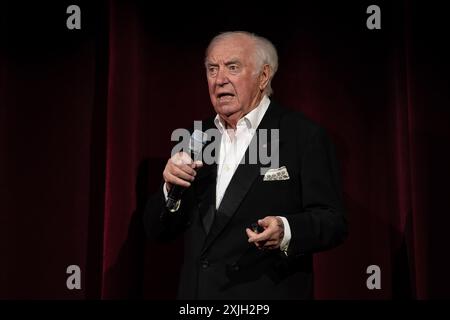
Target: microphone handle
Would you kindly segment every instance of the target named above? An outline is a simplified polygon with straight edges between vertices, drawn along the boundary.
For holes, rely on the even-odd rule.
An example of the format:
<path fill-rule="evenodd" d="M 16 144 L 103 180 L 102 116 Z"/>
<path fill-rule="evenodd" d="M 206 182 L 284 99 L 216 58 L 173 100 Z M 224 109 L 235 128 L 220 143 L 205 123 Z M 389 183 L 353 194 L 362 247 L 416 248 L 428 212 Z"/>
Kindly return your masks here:
<path fill-rule="evenodd" d="M 169 211 L 173 212 L 177 211 L 180 205 L 180 200 L 185 188 L 174 184 L 168 194 L 168 198 L 166 202 L 166 207 Z"/>

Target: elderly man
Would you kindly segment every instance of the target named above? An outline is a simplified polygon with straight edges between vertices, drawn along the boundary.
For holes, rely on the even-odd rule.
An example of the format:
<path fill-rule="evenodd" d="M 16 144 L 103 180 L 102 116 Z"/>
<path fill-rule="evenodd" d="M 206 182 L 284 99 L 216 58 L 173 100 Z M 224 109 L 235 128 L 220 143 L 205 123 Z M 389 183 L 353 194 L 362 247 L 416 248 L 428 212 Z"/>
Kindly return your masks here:
<path fill-rule="evenodd" d="M 210 164 L 192 161 L 187 154 L 177 153 L 169 159 L 163 173 L 164 183 L 160 191 L 149 199 L 144 219 L 147 232 L 153 238 L 168 240 L 184 234 L 184 261 L 181 273 L 178 297 L 184 299 L 313 299 L 312 253 L 338 246 L 347 236 L 347 225 L 341 201 L 339 175 L 333 147 L 322 129 L 299 113 L 282 108 L 269 99 L 272 92 L 271 81 L 278 67 L 278 59 L 275 47 L 266 39 L 247 32 L 228 32 L 216 36 L 207 48 L 205 62 L 210 98 L 217 116 L 203 123 L 204 128 L 218 128 L 220 135 L 217 162 Z M 252 150 L 249 146 L 263 129 L 279 131 L 277 154 L 280 168 L 273 168 L 262 175 L 263 164 L 244 161 Z M 168 194 L 175 185 L 186 188 L 176 210 L 167 210 L 165 205 Z"/>

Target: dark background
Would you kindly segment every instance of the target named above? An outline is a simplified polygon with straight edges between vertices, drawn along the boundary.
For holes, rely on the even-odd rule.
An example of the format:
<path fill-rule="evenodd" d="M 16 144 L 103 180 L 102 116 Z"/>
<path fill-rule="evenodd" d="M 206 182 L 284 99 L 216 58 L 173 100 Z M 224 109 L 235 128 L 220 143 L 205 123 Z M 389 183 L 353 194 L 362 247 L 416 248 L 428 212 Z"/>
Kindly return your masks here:
<path fill-rule="evenodd" d="M 350 223 L 350 235 L 345 244 L 334 250 L 316 255 L 316 296 L 320 299 L 421 299 L 450 297 L 450 263 L 447 234 L 450 222 L 448 203 L 450 117 L 449 108 L 448 18 L 443 8 L 430 2 L 394 1 L 327 2 L 319 1 L 182 4 L 167 2 L 162 5 L 147 1 L 60 1 L 56 3 L 9 1 L 1 3 L 0 19 L 0 299 L 69 299 L 128 298 L 169 299 L 175 296 L 181 248 L 179 242 L 163 246 L 145 241 L 141 217 L 147 196 L 159 187 L 163 167 L 170 153 L 170 134 L 175 128 L 185 127 L 212 114 L 203 67 L 204 50 L 212 37 L 221 31 L 246 30 L 270 38 L 279 50 L 280 66 L 273 83 L 274 99 L 287 107 L 301 111 L 326 128 L 337 147 L 344 184 L 344 195 Z M 82 269 L 82 290 L 68 290 L 66 286 L 66 267 L 74 263 Z M 381 7 L 381 30 L 368 30 L 366 8 L 373 3 Z M 366 268 L 373 263 L 381 268 L 381 290 L 368 290 Z M 68 30 L 66 8 L 77 3 L 81 9 L 81 30 Z"/>

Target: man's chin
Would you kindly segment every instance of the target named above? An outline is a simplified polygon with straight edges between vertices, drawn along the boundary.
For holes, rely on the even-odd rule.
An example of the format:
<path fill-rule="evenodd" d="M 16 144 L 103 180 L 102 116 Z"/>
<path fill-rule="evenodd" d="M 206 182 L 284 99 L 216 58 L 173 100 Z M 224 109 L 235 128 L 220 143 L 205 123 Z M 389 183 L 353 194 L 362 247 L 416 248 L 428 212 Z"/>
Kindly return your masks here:
<path fill-rule="evenodd" d="M 240 108 L 233 103 L 223 103 L 218 102 L 215 107 L 216 114 L 217 113 L 226 116 L 232 115 L 232 114 L 236 113 L 239 109 Z"/>

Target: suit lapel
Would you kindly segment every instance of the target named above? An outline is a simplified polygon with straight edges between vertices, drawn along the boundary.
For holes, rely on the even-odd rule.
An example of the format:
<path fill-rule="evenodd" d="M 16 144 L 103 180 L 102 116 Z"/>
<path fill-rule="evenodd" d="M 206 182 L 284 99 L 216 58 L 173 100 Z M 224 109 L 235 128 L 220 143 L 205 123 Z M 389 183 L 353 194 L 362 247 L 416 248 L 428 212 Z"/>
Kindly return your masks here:
<path fill-rule="evenodd" d="M 195 182 L 195 186 L 200 220 L 204 228 L 205 234 L 208 234 L 214 218 L 216 190 L 217 168 L 217 161 L 211 164 L 206 164 L 203 158 L 204 167 L 198 170 Z M 210 119 L 204 123 L 204 131 L 215 127 L 213 119 Z M 203 151 L 212 143 L 217 143 L 217 141 L 211 140 L 204 146 Z M 215 157 L 215 152 L 211 155 Z M 213 153 L 215 150 L 213 147 Z"/>
<path fill-rule="evenodd" d="M 203 168 L 199 170 L 199 174 L 197 176 L 197 185 L 196 187 L 199 212 L 200 219 L 204 228 L 205 234 L 208 234 L 212 225 L 215 213 L 216 184 L 217 168 L 217 164 L 211 164 L 213 165 L 208 165 Z"/>
<path fill-rule="evenodd" d="M 217 211 L 211 228 L 207 236 L 203 250 L 204 251 L 208 248 L 225 227 L 236 212 L 245 197 L 258 176 L 262 173 L 260 172 L 261 164 L 240 164 L 237 168 L 226 190 L 220 205 Z M 254 143 L 261 129 L 267 129 L 278 128 L 281 111 L 272 101 L 262 120 L 251 142 Z M 249 160 L 249 148 L 247 148 L 244 157 Z M 213 186 L 211 186 L 214 190 L 214 196 L 216 187 L 217 175 Z M 270 151 L 270 141 L 267 141 L 267 147 Z M 213 201 L 215 205 L 215 195 Z"/>

